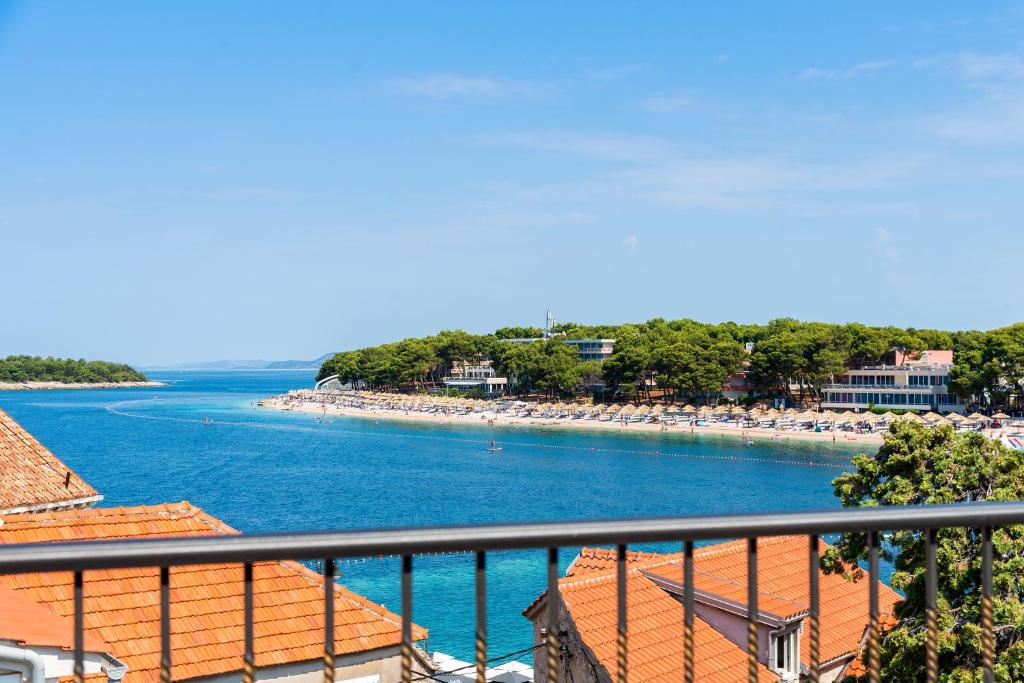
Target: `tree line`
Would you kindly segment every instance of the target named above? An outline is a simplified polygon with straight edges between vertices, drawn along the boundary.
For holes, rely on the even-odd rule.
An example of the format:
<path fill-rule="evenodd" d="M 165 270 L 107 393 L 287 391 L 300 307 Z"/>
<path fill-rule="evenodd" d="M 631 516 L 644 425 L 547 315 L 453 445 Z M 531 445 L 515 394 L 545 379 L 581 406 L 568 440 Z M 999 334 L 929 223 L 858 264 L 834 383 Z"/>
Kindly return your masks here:
<path fill-rule="evenodd" d="M 653 393 L 666 400 L 714 401 L 728 376 L 745 369 L 747 383 L 761 394 L 800 401 L 821 399 L 823 386 L 850 367 L 888 362 L 896 351 L 912 357 L 926 349 L 954 350 L 956 365 L 950 376 L 949 391 L 965 399 L 998 406 L 1007 405 L 1024 393 L 1024 323 L 986 332 L 867 326 L 859 323 L 835 324 L 781 318 L 764 324 L 704 323 L 696 321 L 655 319 L 639 324 L 589 326 L 570 322 L 557 325 L 551 338 L 542 340 L 540 328 L 504 327 L 489 335 L 474 335 L 458 329 L 337 354 L 322 365 L 318 378 L 337 374 L 343 383 L 356 382 L 377 390 L 416 390 L 439 384 L 455 365 L 490 359 L 499 374 L 516 378 L 516 392 L 555 396 L 584 392 L 600 381 L 613 396 L 639 401 L 653 399 Z M 575 349 L 563 343 L 564 339 L 615 338 L 614 352 L 604 363 L 578 363 Z M 531 343 L 511 343 L 508 339 L 537 339 Z"/>
<path fill-rule="evenodd" d="M 22 355 L 12 355 L 0 360 L 0 382 L 50 382 L 73 383 L 106 383 L 146 381 L 144 375 L 128 365 L 99 361 L 87 361 L 83 359 L 67 359 Z"/>

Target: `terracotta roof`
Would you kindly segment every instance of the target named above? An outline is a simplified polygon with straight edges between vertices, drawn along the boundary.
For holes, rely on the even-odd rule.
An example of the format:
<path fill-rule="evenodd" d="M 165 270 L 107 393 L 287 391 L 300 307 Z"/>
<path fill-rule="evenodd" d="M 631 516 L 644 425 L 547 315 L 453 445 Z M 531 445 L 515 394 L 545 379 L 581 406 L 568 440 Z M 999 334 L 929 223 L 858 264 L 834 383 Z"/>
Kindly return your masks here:
<path fill-rule="evenodd" d="M 654 683 L 682 680 L 683 675 L 682 638 L 683 606 L 638 570 L 632 568 L 627 575 L 628 661 L 631 679 Z M 560 588 L 562 598 L 583 641 L 603 667 L 613 674 L 617 669 L 617 614 L 616 579 L 614 574 L 589 575 L 561 579 Z M 746 679 L 747 659 L 743 651 L 704 621 L 694 616 L 694 669 L 696 677 L 702 683 L 732 683 Z M 758 665 L 758 681 L 778 682 L 778 676 L 762 665 Z"/>
<path fill-rule="evenodd" d="M 20 645 L 55 647 L 70 650 L 74 648 L 73 626 L 71 621 L 58 616 L 46 606 L 32 601 L 13 590 L 0 585 L 0 640 L 14 641 Z M 84 644 L 86 651 L 106 653 L 110 651 L 109 646 L 93 634 L 86 634 Z"/>
<path fill-rule="evenodd" d="M 804 536 L 785 536 L 758 539 L 758 608 L 784 617 L 807 610 L 809 602 L 808 539 Z M 820 661 L 825 662 L 860 651 L 868 617 L 869 584 L 867 572 L 859 581 L 850 581 L 839 575 L 819 573 L 820 627 Z M 694 590 L 714 593 L 746 608 L 746 563 L 747 541 L 741 540 L 696 548 L 694 552 Z M 661 555 L 631 565 L 634 570 L 682 584 L 682 556 L 678 553 Z M 581 551 L 593 573 L 614 571 L 615 555 L 613 550 L 585 548 Z M 896 603 L 902 600 L 900 595 L 884 584 L 880 584 L 879 607 L 883 620 L 889 618 Z M 809 628 L 804 628 L 800 652 L 805 663 L 809 661 Z M 823 554 L 829 545 L 821 541 L 819 550 Z"/>
<path fill-rule="evenodd" d="M 570 577 L 587 573 L 607 571 L 615 568 L 616 558 L 616 550 L 612 549 L 583 547 L 566 571 L 566 576 Z M 626 555 L 627 561 L 627 566 L 631 567 L 641 563 L 653 560 L 665 559 L 667 556 L 663 554 L 634 551 L 627 551 Z"/>
<path fill-rule="evenodd" d="M 177 681 L 241 670 L 243 648 L 243 568 L 239 565 L 178 566 L 171 569 L 172 676 Z M 128 665 L 127 683 L 159 680 L 159 574 L 157 569 L 89 570 L 84 575 L 85 632 L 109 643 L 111 653 Z M 323 577 L 296 562 L 260 562 L 254 565 L 254 629 L 257 667 L 320 659 L 323 645 Z M 15 543 L 233 534 L 238 532 L 185 501 L 177 504 L 123 508 L 74 510 L 5 516 L 0 527 L 0 543 Z M 401 617 L 343 587 L 335 586 L 336 653 L 341 654 L 369 651 L 401 644 Z M 0 576 L 0 583 L 65 618 L 73 616 L 73 593 L 71 573 Z M 414 638 L 426 638 L 426 630 L 415 627 Z"/>
<path fill-rule="evenodd" d="M 0 409 L 0 512 L 37 508 L 52 505 L 66 504 L 85 499 L 99 499 L 98 492 L 69 468 L 4 411 Z"/>

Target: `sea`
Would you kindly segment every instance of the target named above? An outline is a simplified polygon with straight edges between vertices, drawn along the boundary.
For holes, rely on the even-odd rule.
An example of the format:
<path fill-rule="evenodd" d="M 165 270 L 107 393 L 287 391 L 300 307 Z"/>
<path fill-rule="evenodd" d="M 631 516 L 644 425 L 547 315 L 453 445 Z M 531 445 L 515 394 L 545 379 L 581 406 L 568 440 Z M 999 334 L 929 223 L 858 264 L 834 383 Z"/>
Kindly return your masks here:
<path fill-rule="evenodd" d="M 0 390 L 0 406 L 104 495 L 103 507 L 188 501 L 245 533 L 679 515 L 835 509 L 838 505 L 830 481 L 847 469 L 858 448 L 846 444 L 759 441 L 750 447 L 733 437 L 700 434 L 595 430 L 492 428 L 468 425 L 413 424 L 347 416 L 318 420 L 314 414 L 283 412 L 256 407 L 258 399 L 314 384 L 313 371 L 153 371 L 147 377 L 167 383 L 166 387 L 25 392 Z M 475 617 L 473 555 L 418 556 L 414 561 L 414 622 L 429 629 L 428 647 L 472 662 Z M 487 566 L 489 657 L 508 655 L 531 663 L 532 627 L 521 612 L 546 588 L 545 550 L 490 553 Z M 400 611 L 400 564 L 398 558 L 378 556 L 338 562 L 341 583 L 396 612 Z M 578 548 L 562 548 L 559 557 L 563 570 L 571 562 Z M 636 546 L 640 550 L 678 551 L 678 545 Z M 499 453 L 486 450 L 492 438 L 504 447 Z"/>

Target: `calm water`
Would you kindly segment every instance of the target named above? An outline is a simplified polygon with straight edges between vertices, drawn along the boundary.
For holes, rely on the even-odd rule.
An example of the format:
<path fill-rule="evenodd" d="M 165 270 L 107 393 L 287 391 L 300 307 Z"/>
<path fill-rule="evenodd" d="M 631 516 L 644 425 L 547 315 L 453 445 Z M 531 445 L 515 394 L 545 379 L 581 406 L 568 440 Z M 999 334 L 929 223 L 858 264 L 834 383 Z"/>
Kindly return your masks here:
<path fill-rule="evenodd" d="M 255 409 L 257 398 L 312 384 L 313 372 L 152 372 L 151 378 L 172 383 L 166 388 L 43 392 L 0 392 L 0 405 L 105 495 L 104 506 L 149 504 L 188 500 L 243 531 L 249 532 L 754 511 L 820 509 L 838 506 L 829 484 L 854 453 L 845 445 L 772 443 L 745 448 L 735 439 L 702 435 L 513 430 L 492 433 L 506 448 L 497 455 L 483 449 L 492 432 L 484 427 L 407 425 L 344 417 L 321 425 L 313 416 Z M 429 647 L 471 660 L 474 618 L 472 556 L 416 558 L 414 575 L 415 621 L 430 629 Z M 546 586 L 543 552 L 496 553 L 489 560 L 489 625 L 492 656 L 531 646 L 531 631 L 521 612 Z M 343 583 L 396 611 L 399 607 L 399 564 L 394 557 L 342 564 Z M 575 552 L 565 549 L 562 564 L 568 564 Z M 215 424 L 200 424 L 207 415 Z"/>

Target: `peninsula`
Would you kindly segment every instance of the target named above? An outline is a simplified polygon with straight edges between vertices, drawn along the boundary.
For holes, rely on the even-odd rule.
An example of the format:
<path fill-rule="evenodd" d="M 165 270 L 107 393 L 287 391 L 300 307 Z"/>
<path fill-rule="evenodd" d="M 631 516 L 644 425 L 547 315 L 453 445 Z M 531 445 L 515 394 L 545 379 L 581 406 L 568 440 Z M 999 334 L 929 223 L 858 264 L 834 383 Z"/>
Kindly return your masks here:
<path fill-rule="evenodd" d="M 150 381 L 141 373 L 128 365 L 107 362 L 20 355 L 15 355 L 0 359 L 0 390 L 37 390 L 148 387 L 164 386 L 163 383 Z"/>

